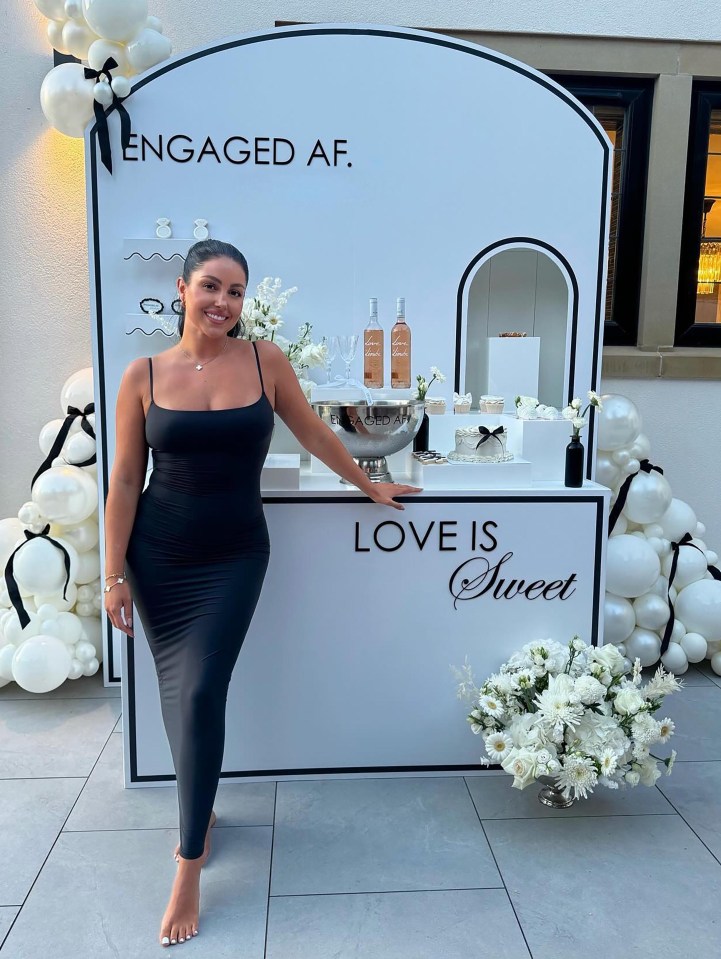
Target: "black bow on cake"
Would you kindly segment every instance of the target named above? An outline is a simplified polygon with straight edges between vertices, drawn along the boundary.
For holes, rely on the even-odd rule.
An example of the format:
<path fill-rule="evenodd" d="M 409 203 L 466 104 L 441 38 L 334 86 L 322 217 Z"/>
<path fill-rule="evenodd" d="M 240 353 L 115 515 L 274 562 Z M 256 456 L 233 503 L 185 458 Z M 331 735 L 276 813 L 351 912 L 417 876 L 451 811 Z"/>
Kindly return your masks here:
<path fill-rule="evenodd" d="M 22 630 L 30 623 L 30 617 L 23 605 L 18 585 L 14 575 L 14 562 L 16 554 L 28 544 L 34 538 L 44 538 L 63 553 L 65 572 L 65 583 L 63 589 L 63 599 L 67 598 L 66 594 L 70 576 L 70 557 L 68 552 L 62 544 L 49 536 L 50 525 L 48 523 L 40 533 L 34 533 L 29 530 L 24 531 L 26 540 L 17 547 L 11 554 L 6 565 L 4 575 L 9 597 L 16 611 Z"/>
<path fill-rule="evenodd" d="M 93 106 L 98 128 L 98 137 L 102 163 L 112 175 L 112 161 L 110 139 L 106 111 L 102 104 L 94 99 Z M 131 119 L 120 98 L 113 92 L 113 100 L 110 106 L 116 108 L 120 117 L 121 129 L 121 144 L 124 151 L 130 146 Z M 85 78 L 98 80 L 104 78 L 112 85 L 112 77 L 110 71 L 119 65 L 114 58 L 109 57 L 105 62 L 100 70 L 94 70 L 88 67 L 84 68 Z"/>
<path fill-rule="evenodd" d="M 494 439 L 502 445 L 501 437 L 502 437 L 505 428 L 502 426 L 497 427 L 495 430 L 491 430 L 484 426 L 479 426 L 478 430 L 481 435 L 481 437 L 476 445 L 476 449 L 486 442 L 490 439 Z"/>
<path fill-rule="evenodd" d="M 93 439 L 97 439 L 95 432 L 87 417 L 95 411 L 94 403 L 90 403 L 82 410 L 72 406 L 67 406 L 67 415 L 57 435 L 47 456 L 33 477 L 31 483 L 31 488 L 38 477 L 52 466 L 52 462 L 60 453 L 74 420 L 80 417 L 82 430 Z M 81 467 L 94 464 L 97 458 L 95 453 L 89 458 L 81 463 L 71 464 Z"/>

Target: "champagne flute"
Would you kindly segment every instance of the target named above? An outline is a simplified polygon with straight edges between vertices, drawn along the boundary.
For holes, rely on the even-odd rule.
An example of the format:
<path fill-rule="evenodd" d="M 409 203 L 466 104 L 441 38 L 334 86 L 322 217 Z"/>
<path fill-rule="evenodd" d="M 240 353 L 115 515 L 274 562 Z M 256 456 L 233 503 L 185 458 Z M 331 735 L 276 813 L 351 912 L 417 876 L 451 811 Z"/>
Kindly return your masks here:
<path fill-rule="evenodd" d="M 329 338 L 325 338 L 326 352 L 326 360 L 325 364 L 326 370 L 326 382 L 328 385 L 331 381 L 331 367 L 338 354 L 338 339 L 336 335 Z"/>
<path fill-rule="evenodd" d="M 350 381 L 351 377 L 350 372 L 350 367 L 352 362 L 355 357 L 358 342 L 359 338 L 358 334 L 353 334 L 349 335 L 341 335 L 337 337 L 339 353 L 346 366 L 345 374 L 346 382 Z"/>

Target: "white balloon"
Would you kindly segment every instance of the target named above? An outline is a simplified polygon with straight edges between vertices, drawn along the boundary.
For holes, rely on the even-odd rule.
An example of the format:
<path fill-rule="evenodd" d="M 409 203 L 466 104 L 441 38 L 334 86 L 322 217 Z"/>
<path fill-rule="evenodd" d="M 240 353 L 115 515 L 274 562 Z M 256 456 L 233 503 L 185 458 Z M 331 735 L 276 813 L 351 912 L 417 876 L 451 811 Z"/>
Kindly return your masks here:
<path fill-rule="evenodd" d="M 0 676 L 3 680 L 10 681 L 13 679 L 12 664 L 17 647 L 13 644 L 7 644 L 0 649 Z"/>
<path fill-rule="evenodd" d="M 83 665 L 77 659 L 72 659 L 68 677 L 69 680 L 75 680 L 79 678 L 83 675 Z"/>
<path fill-rule="evenodd" d="M 662 557 L 665 551 L 665 543 L 669 542 L 659 538 L 647 536 L 647 540 L 648 544 L 652 547 L 659 557 Z"/>
<path fill-rule="evenodd" d="M 92 615 L 94 611 L 94 606 L 92 602 L 86 602 L 78 601 L 76 604 L 75 609 L 78 615 L 84 617 L 88 617 Z"/>
<path fill-rule="evenodd" d="M 20 543 L 25 541 L 23 524 L 17 517 L 10 517 L 0 520 L 0 566 L 4 569 L 11 554 Z"/>
<path fill-rule="evenodd" d="M 660 562 L 658 556 L 643 538 L 625 534 L 609 538 L 607 545 L 607 558 L 606 562 L 607 586 L 608 591 L 616 595 L 628 598 L 637 597 L 649 591 L 659 576 L 660 570 Z"/>
<path fill-rule="evenodd" d="M 36 594 L 33 598 L 36 605 L 41 605 L 48 603 L 55 607 L 60 612 L 68 611 L 74 606 L 77 598 L 77 588 L 74 582 L 70 581 L 65 592 L 66 598 L 63 599 L 62 592 L 47 594 Z"/>
<path fill-rule="evenodd" d="M 67 679 L 72 658 L 67 646 L 57 637 L 39 635 L 30 638 L 17 648 L 13 657 L 12 666 L 13 677 L 20 687 L 35 693 L 44 693 L 58 687 Z"/>
<path fill-rule="evenodd" d="M 631 457 L 623 467 L 623 472 L 627 475 L 632 475 L 638 473 L 640 467 L 640 463 L 638 459 Z"/>
<path fill-rule="evenodd" d="M 672 541 L 678 542 L 687 532 L 692 534 L 696 531 L 697 519 L 695 513 L 689 505 L 680 499 L 672 498 L 671 502 L 658 522 L 662 528 L 664 536 Z"/>
<path fill-rule="evenodd" d="M 59 431 L 63 424 L 63 419 L 58 418 L 50 421 L 43 426 L 39 434 L 39 446 L 43 456 L 47 456 L 51 449 Z M 78 420 L 74 420 L 70 428 L 71 434 L 75 425 L 78 430 L 80 425 Z"/>
<path fill-rule="evenodd" d="M 688 668 L 688 661 L 685 653 L 681 645 L 671 642 L 666 651 L 661 657 L 661 661 L 665 669 L 669 672 L 679 675 L 685 673 Z"/>
<path fill-rule="evenodd" d="M 626 656 L 626 650 L 625 643 L 619 643 L 618 645 L 617 643 L 617 648 L 620 655 L 624 657 Z"/>
<path fill-rule="evenodd" d="M 156 31 L 162 34 L 163 30 L 162 23 L 158 17 L 154 16 L 148 16 L 146 23 L 146 27 Z"/>
<path fill-rule="evenodd" d="M 37 537 L 27 542 L 14 556 L 14 572 L 16 581 L 32 594 L 62 592 L 67 576 L 64 557 L 60 549 L 46 537 Z M 78 566 L 78 555 L 72 546 L 66 546 L 70 560 L 70 579 L 74 579 L 74 573 Z"/>
<path fill-rule="evenodd" d="M 91 28 L 100 36 L 109 40 L 126 42 L 136 35 L 145 24 L 148 16 L 148 5 L 147 0 L 125 0 L 121 3 L 116 0 L 82 0 L 84 17 Z"/>
<path fill-rule="evenodd" d="M 65 47 L 69 53 L 77 58 L 82 60 L 86 59 L 89 47 L 98 37 L 84 22 L 69 19 L 65 24 L 62 30 L 62 40 Z"/>
<path fill-rule="evenodd" d="M 698 522 L 696 527 L 695 534 L 697 536 L 703 536 L 706 531 L 706 526 L 702 523 Z"/>
<path fill-rule="evenodd" d="M 118 75 L 113 77 L 111 84 L 112 91 L 118 98 L 123 99 L 129 95 L 131 88 L 130 80 L 125 75 Z"/>
<path fill-rule="evenodd" d="M 41 474 L 34 483 L 32 489 L 32 498 L 44 515 L 57 524 L 77 524 L 88 518 L 96 510 L 98 493 L 96 481 L 80 468 L 70 465 L 54 467 Z"/>
<path fill-rule="evenodd" d="M 78 559 L 77 571 L 74 577 L 75 581 L 78 585 L 90 583 L 98 578 L 100 570 L 100 558 L 98 549 L 93 549 L 77 555 Z"/>
<path fill-rule="evenodd" d="M 684 622 L 688 631 L 702 635 L 709 641 L 721 640 L 721 582 L 709 578 L 692 583 L 679 591 L 675 606 L 676 615 Z"/>
<path fill-rule="evenodd" d="M 647 667 L 656 663 L 659 657 L 661 642 L 659 637 L 653 632 L 640 628 L 635 628 L 626 643 L 627 656 L 632 660 L 639 659 L 642 667 Z"/>
<path fill-rule="evenodd" d="M 655 523 L 664 515 L 672 500 L 672 492 L 670 486 L 664 477 L 654 470 L 648 473 L 641 471 L 636 474 L 630 484 L 623 512 L 632 522 L 643 524 Z"/>
<path fill-rule="evenodd" d="M 596 460 L 596 482 L 609 488 L 613 488 L 621 479 L 621 473 L 618 467 L 607 453 L 603 451 L 599 451 Z"/>
<path fill-rule="evenodd" d="M 115 42 L 101 38 L 93 42 L 89 48 L 87 58 L 89 66 L 94 70 L 101 71 L 109 58 L 113 58 L 118 65 L 109 71 L 113 78 L 119 76 L 132 74 L 132 69 L 128 62 L 125 44 Z"/>
<path fill-rule="evenodd" d="M 712 656 L 710 661 L 711 667 L 714 673 L 721 676 L 721 652 L 716 652 Z"/>
<path fill-rule="evenodd" d="M 79 432 L 67 439 L 64 449 L 64 457 L 67 462 L 71 464 L 79 464 L 84 462 L 92 457 L 96 454 L 96 440 L 84 432 Z"/>
<path fill-rule="evenodd" d="M 603 408 L 599 415 L 598 445 L 601 450 L 617 450 L 634 442 L 637 438 L 641 430 L 641 418 L 636 407 L 630 399 L 618 394 L 603 394 L 602 399 Z"/>
<path fill-rule="evenodd" d="M 104 107 L 109 107 L 113 101 L 113 92 L 109 82 L 105 80 L 98 80 L 94 89 L 94 99 Z"/>
<path fill-rule="evenodd" d="M 82 625 L 78 617 L 74 613 L 68 612 L 63 612 L 58 615 L 57 621 L 59 632 L 59 636 L 67 645 L 71 646 L 78 642 L 82 636 Z"/>
<path fill-rule="evenodd" d="M 89 584 L 87 585 L 80 585 L 78 588 L 78 592 L 77 596 L 79 601 L 83 603 L 91 602 L 94 598 L 95 594 L 94 588 Z"/>
<path fill-rule="evenodd" d="M 56 636 L 54 637 L 60 638 L 60 630 L 58 624 L 53 620 L 41 620 L 39 633 L 43 635 Z"/>
<path fill-rule="evenodd" d="M 36 8 L 47 18 L 54 20 L 61 21 L 66 19 L 65 0 L 34 0 Z"/>
<path fill-rule="evenodd" d="M 81 0 L 65 0 L 64 9 L 65 14 L 68 18 L 84 22 L 84 18 L 82 8 L 82 4 Z"/>
<path fill-rule="evenodd" d="M 145 28 L 127 44 L 127 56 L 130 66 L 136 73 L 140 73 L 170 57 L 172 50 L 172 44 L 168 38 L 154 30 Z"/>
<path fill-rule="evenodd" d="M 41 84 L 40 98 L 42 110 L 50 124 L 60 132 L 71 137 L 82 137 L 87 124 L 94 115 L 93 104 L 93 91 L 94 81 L 85 79 L 83 65 L 74 63 L 63 63 L 51 69 Z"/>
<path fill-rule="evenodd" d="M 101 622 L 97 617 L 93 616 L 87 617 L 79 617 L 81 625 L 83 639 L 93 644 L 95 648 L 95 654 L 97 659 L 102 663 L 103 657 L 103 642 Z"/>
<path fill-rule="evenodd" d="M 83 664 L 95 657 L 95 648 L 93 644 L 83 640 L 81 640 L 76 644 L 74 654 L 76 659 Z"/>
<path fill-rule="evenodd" d="M 630 462 L 631 456 L 628 450 L 622 448 L 611 453 L 610 457 L 613 463 L 622 469 Z"/>
<path fill-rule="evenodd" d="M 65 46 L 63 38 L 63 33 L 64 21 L 49 20 L 46 27 L 47 37 L 53 49 L 62 54 L 69 55 L 70 51 Z"/>
<path fill-rule="evenodd" d="M 60 398 L 61 409 L 65 415 L 69 406 L 82 410 L 94 401 L 93 386 L 93 371 L 91 366 L 75 372 L 66 380 L 61 389 Z M 89 81 L 93 86 L 95 81 Z M 78 425 L 79 430 L 79 420 L 75 420 Z"/>
<path fill-rule="evenodd" d="M 630 447 L 631 455 L 640 460 L 649 458 L 651 447 L 648 437 L 641 432 L 636 438 Z"/>
<path fill-rule="evenodd" d="M 83 669 L 82 671 L 84 676 L 89 676 L 93 675 L 98 671 L 99 667 L 99 660 L 95 657 L 88 662 L 83 664 Z"/>
<path fill-rule="evenodd" d="M 676 618 L 673 625 L 670 637 L 670 641 L 680 643 L 683 638 L 686 634 L 686 628 L 684 623 L 680 620 Z"/>
<path fill-rule="evenodd" d="M 651 630 L 658 630 L 665 626 L 670 616 L 670 610 L 668 604 L 660 597 L 653 592 L 649 592 L 636 598 L 633 603 L 636 624 L 643 628 Z"/>
<path fill-rule="evenodd" d="M 22 505 L 18 512 L 18 518 L 20 522 L 37 532 L 41 531 L 42 526 L 46 525 L 45 519 L 42 515 L 36 503 L 29 501 Z"/>
<path fill-rule="evenodd" d="M 664 534 L 663 529 L 658 523 L 651 523 L 644 526 L 644 531 L 649 538 L 662 538 Z"/>
<path fill-rule="evenodd" d="M 718 564 L 719 558 L 718 554 L 715 552 L 707 549 L 706 554 L 706 559 L 709 566 L 714 566 Z"/>
<path fill-rule="evenodd" d="M 627 599 L 607 592 L 604 601 L 604 643 L 612 643 L 616 644 L 623 643 L 631 634 L 636 624 L 633 607 Z"/>
<path fill-rule="evenodd" d="M 625 516 L 621 512 L 618 516 L 614 525 L 614 527 L 610 534 L 612 536 L 617 535 L 621 535 L 626 533 L 628 527 L 628 523 Z"/>
<path fill-rule="evenodd" d="M 98 522 L 90 518 L 78 524 L 72 526 L 52 524 L 50 532 L 52 536 L 62 535 L 62 538 L 73 545 L 78 553 L 83 553 L 97 546 L 99 535 Z"/>
<path fill-rule="evenodd" d="M 694 663 L 700 662 L 706 657 L 708 645 L 704 637 L 696 633 L 686 633 L 680 641 L 680 645 L 684 651 L 689 662 Z"/>
<path fill-rule="evenodd" d="M 677 590 L 681 590 L 688 585 L 704 578 L 707 571 L 707 562 L 705 554 L 689 545 L 683 545 L 678 550 L 678 559 L 673 584 Z M 673 561 L 673 553 L 669 552 L 662 562 L 662 571 L 665 577 L 669 577 Z"/>

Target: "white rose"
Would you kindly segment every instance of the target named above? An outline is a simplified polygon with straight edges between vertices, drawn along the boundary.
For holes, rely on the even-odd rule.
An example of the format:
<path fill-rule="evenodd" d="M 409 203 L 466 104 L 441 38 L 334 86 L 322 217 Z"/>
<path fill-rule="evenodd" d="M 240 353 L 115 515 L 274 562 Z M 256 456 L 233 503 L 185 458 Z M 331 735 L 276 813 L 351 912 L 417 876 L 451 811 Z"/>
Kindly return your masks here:
<path fill-rule="evenodd" d="M 523 789 L 535 780 L 535 755 L 528 750 L 520 750 L 512 750 L 507 757 L 503 760 L 501 764 L 505 771 L 514 776 L 513 788 Z"/>
<path fill-rule="evenodd" d="M 645 701 L 636 689 L 632 687 L 627 687 L 620 690 L 616 695 L 614 701 L 614 710 L 621 715 L 631 715 L 637 713 L 640 708 L 645 705 Z"/>
<path fill-rule="evenodd" d="M 642 765 L 640 773 L 640 783 L 646 786 L 653 786 L 658 778 L 660 777 L 660 772 L 657 767 L 657 762 L 653 759 L 647 759 Z"/>
<path fill-rule="evenodd" d="M 624 658 L 613 644 L 608 644 L 598 648 L 591 649 L 591 657 L 593 661 L 599 663 L 614 676 L 621 676 L 625 671 Z"/>
<path fill-rule="evenodd" d="M 640 781 L 640 776 L 638 772 L 634 771 L 628 771 L 625 775 L 625 780 L 629 785 L 634 787 L 638 785 Z"/>
<path fill-rule="evenodd" d="M 574 429 L 579 430 L 583 428 L 587 424 L 587 420 L 583 417 L 574 417 L 572 420 L 572 425 Z"/>

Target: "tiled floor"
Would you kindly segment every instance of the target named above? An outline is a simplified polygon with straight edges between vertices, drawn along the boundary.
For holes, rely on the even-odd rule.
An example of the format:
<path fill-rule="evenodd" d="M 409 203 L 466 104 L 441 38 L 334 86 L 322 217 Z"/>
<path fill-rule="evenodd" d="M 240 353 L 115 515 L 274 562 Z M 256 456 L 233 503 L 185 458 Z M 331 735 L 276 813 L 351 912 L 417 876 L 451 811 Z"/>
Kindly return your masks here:
<path fill-rule="evenodd" d="M 646 959 L 718 959 L 721 951 L 721 680 L 705 666 L 686 673 L 687 689 L 668 701 L 668 713 L 676 720 L 679 758 L 672 777 L 660 780 L 657 788 L 614 793 L 600 789 L 591 800 L 558 813 L 538 804 L 535 787 L 517 793 L 504 775 L 361 779 L 228 785 L 220 786 L 212 857 L 203 875 L 200 935 L 173 952 L 216 959 L 485 959 Z M 46 697 L 35 697 L 12 685 L 0 690 L 0 933 L 1 959 L 34 959 L 48 953 L 56 959 L 138 959 L 162 954 L 155 936 L 173 876 L 177 817 L 174 787 L 123 790 L 119 693 L 95 677 L 70 683 Z"/>

